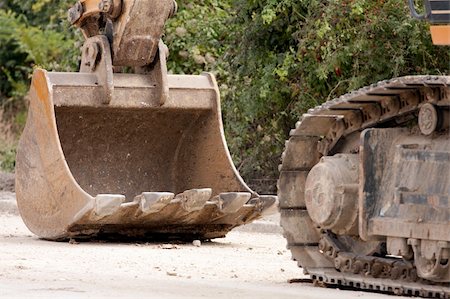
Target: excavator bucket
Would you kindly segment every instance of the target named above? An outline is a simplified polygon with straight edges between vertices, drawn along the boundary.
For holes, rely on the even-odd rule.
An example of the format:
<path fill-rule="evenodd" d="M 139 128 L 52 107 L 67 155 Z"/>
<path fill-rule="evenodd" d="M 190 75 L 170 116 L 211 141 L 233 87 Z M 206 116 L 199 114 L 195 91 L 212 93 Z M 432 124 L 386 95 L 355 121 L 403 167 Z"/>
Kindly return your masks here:
<path fill-rule="evenodd" d="M 71 238 L 114 236 L 153 238 L 209 239 L 223 236 L 234 227 L 251 221 L 276 209 L 277 197 L 257 195 L 248 188 L 234 167 L 225 142 L 221 117 L 218 86 L 210 73 L 197 76 L 167 75 L 168 97 L 161 105 L 161 94 L 148 75 L 132 74 L 113 74 L 114 91 L 109 99 L 94 73 L 56 73 L 38 69 L 34 72 L 30 93 L 30 104 L 27 122 L 18 148 L 16 171 L 16 187 L 18 206 L 24 222 L 32 232 L 45 239 L 56 240 Z"/>

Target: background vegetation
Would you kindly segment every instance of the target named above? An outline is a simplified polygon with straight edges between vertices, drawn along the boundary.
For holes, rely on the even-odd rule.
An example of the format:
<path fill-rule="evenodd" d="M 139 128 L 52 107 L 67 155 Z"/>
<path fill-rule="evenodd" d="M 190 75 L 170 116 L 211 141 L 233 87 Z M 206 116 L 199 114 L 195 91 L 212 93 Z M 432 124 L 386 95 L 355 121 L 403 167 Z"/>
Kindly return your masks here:
<path fill-rule="evenodd" d="M 227 139 L 236 165 L 248 182 L 262 192 L 274 191 L 280 154 L 289 130 L 307 109 L 347 92 L 383 79 L 410 74 L 449 74 L 449 48 L 432 46 L 426 23 L 410 19 L 405 0 L 342 0 L 338 1 L 298 0 L 178 0 L 179 8 L 177 16 L 168 23 L 165 39 L 170 49 L 169 68 L 172 73 L 199 73 L 207 70 L 216 74 L 222 93 L 222 102 Z M 65 13 L 70 3 L 63 1 L 40 0 L 34 1 L 0 0 L 0 102 L 3 108 L 1 132 L 4 137 L 0 144 L 1 167 L 11 170 L 14 166 L 14 149 L 16 137 L 25 119 L 26 94 L 32 69 L 37 66 L 52 70 L 76 71 L 78 65 L 81 36 L 66 23 Z"/>
<path fill-rule="evenodd" d="M 77 69 L 78 61 L 78 55 L 79 35 L 67 24 L 66 17 L 67 1 L 41 0 L 36 1 L 0 0 L 0 137 L 0 168 L 9 171 L 14 170 L 15 160 L 15 150 L 19 135 L 26 121 L 27 93 L 32 72 L 34 67 L 42 67 L 50 70 L 69 71 Z"/>

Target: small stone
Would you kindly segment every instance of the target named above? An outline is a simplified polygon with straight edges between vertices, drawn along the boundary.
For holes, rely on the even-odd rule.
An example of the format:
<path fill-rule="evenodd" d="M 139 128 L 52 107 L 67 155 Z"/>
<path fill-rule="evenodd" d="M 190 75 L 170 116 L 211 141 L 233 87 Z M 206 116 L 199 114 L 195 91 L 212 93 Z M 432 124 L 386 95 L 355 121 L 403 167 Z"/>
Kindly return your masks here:
<path fill-rule="evenodd" d="M 199 240 L 195 240 L 191 243 L 196 247 L 201 247 L 201 241 Z"/>
<path fill-rule="evenodd" d="M 177 276 L 177 273 L 175 272 L 169 272 L 169 271 L 165 273 L 169 276 Z"/>
<path fill-rule="evenodd" d="M 78 242 L 74 239 L 70 238 L 69 243 L 69 244 L 76 245 L 80 243 Z"/>
<path fill-rule="evenodd" d="M 161 247 L 159 248 L 164 249 L 169 249 L 167 250 L 174 249 L 178 249 L 178 247 L 176 245 L 172 244 L 163 244 L 159 246 Z"/>

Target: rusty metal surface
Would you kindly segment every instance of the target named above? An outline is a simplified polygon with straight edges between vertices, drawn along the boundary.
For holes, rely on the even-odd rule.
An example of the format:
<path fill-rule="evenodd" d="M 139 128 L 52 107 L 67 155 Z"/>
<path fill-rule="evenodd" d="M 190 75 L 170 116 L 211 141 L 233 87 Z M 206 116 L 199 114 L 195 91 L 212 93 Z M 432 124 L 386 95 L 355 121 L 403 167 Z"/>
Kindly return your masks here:
<path fill-rule="evenodd" d="M 450 105 L 450 76 L 411 76 L 384 81 L 340 97 L 308 111 L 292 132 L 280 165 L 281 175 L 278 183 L 281 212 L 281 221 L 293 258 L 318 283 L 333 284 L 393 293 L 428 297 L 445 298 L 450 297 L 448 260 L 449 254 L 448 233 L 450 229 L 448 194 L 450 186 L 448 179 L 449 132 L 447 116 Z M 317 168 L 314 179 L 311 171 L 323 156 L 335 156 L 337 154 L 356 155 L 360 158 L 358 203 L 347 212 L 354 216 L 355 210 L 359 218 L 357 236 L 353 236 L 352 229 L 337 229 L 313 220 L 328 211 L 317 208 L 321 205 L 328 205 L 329 219 L 341 218 L 345 222 L 339 207 L 344 207 L 346 203 L 326 200 L 327 196 L 341 200 L 339 188 L 335 188 L 327 194 L 321 195 L 320 189 L 315 186 L 327 172 L 343 175 L 347 166 L 341 166 L 339 171 L 328 165 L 325 170 Z M 430 105 L 437 111 L 438 119 L 431 119 L 434 123 L 433 132 L 423 135 L 418 125 L 418 116 L 421 109 Z M 335 177 L 323 182 L 324 188 L 334 184 L 348 186 L 344 179 Z M 362 270 L 374 264 L 372 271 L 375 275 L 369 276 Z M 312 206 L 304 192 L 309 189 L 314 202 Z M 416 279 L 412 280 L 402 274 L 406 268 Z M 368 143 L 370 134 L 380 135 Z M 428 115 L 422 115 L 422 123 L 429 120 Z M 383 268 L 383 276 L 376 273 Z M 415 149 L 411 144 L 420 144 Z M 314 218 L 309 216 L 310 208 Z"/>
<path fill-rule="evenodd" d="M 104 104 L 102 87 L 95 84 L 93 74 L 48 73 L 38 69 L 33 76 L 29 117 L 18 150 L 16 174 L 18 203 L 21 215 L 32 232 L 47 239 L 114 234 L 149 237 L 162 235 L 185 238 L 209 238 L 220 237 L 235 226 L 250 222 L 276 206 L 276 197 L 260 197 L 248 188 L 234 167 L 224 139 L 217 85 L 212 75 L 192 76 L 169 76 L 169 100 L 161 107 L 158 93 L 145 75 L 121 74 L 114 75 L 115 87 L 111 102 Z"/>
<path fill-rule="evenodd" d="M 450 210 L 449 202 L 450 186 L 448 179 L 450 175 L 450 144 L 447 133 L 430 137 L 420 137 L 406 130 L 395 129 L 391 133 L 389 129 L 373 129 L 363 132 L 364 143 L 361 147 L 361 153 L 364 157 L 364 163 L 362 168 L 364 180 L 360 199 L 363 204 L 361 208 L 366 219 L 364 223 L 368 236 L 385 236 L 424 239 L 439 241 L 450 241 L 450 232 L 449 228 Z M 383 151 L 377 150 L 380 143 L 384 143 Z M 391 138 L 386 138 L 389 134 Z"/>

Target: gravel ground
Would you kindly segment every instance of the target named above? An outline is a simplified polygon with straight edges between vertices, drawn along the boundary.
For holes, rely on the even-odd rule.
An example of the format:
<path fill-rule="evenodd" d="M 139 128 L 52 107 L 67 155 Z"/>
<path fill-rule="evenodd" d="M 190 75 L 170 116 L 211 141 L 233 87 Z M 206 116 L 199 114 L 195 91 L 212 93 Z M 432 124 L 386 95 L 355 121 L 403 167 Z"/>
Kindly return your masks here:
<path fill-rule="evenodd" d="M 15 193 L 7 191 L 0 191 L 0 214 L 7 214 L 18 215 L 18 212 L 16 200 Z"/>
<path fill-rule="evenodd" d="M 48 298 L 52 296 L 59 298 L 141 298 L 265 298 L 343 298 L 391 298 L 386 295 L 334 289 L 315 288 L 309 283 L 288 284 L 288 280 L 295 278 L 307 278 L 291 259 L 290 252 L 285 248 L 286 242 L 281 234 L 281 228 L 278 223 L 280 215 L 276 214 L 235 229 L 224 238 L 201 244 L 123 243 L 113 243 L 91 242 L 87 243 L 51 242 L 40 240 L 29 231 L 19 217 L 14 192 L 14 176 L 10 174 L 0 173 L 0 255 L 0 298 Z"/>
<path fill-rule="evenodd" d="M 198 247 L 192 244 L 134 243 L 106 243 L 96 242 L 84 243 L 52 242 L 41 240 L 29 232 L 18 216 L 1 214 L 0 222 L 0 298 L 113 298 L 270 298 L 368 298 L 391 298 L 386 295 L 334 289 L 315 288 L 309 283 L 288 284 L 288 279 L 303 278 L 302 272 L 290 258 L 290 253 L 285 247 L 286 243 L 280 234 L 267 234 L 233 231 L 225 238 L 202 244 Z"/>

